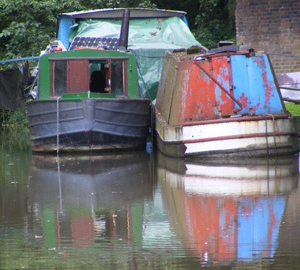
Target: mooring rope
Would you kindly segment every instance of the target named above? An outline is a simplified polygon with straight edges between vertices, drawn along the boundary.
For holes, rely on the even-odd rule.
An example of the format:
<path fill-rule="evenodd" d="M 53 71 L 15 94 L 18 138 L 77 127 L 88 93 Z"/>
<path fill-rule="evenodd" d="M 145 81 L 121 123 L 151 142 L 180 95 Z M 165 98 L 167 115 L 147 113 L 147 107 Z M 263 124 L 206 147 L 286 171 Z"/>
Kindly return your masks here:
<path fill-rule="evenodd" d="M 275 151 L 275 155 L 277 155 L 277 146 L 276 141 L 275 126 L 275 118 L 273 114 L 267 114 L 272 117 L 273 134 L 274 145 Z M 269 156 L 268 136 L 268 134 L 267 121 L 266 114 L 265 116 L 265 120 L 266 134 L 266 138 L 267 150 Z"/>
<path fill-rule="evenodd" d="M 60 119 L 59 110 L 59 102 L 60 98 L 57 98 L 57 154 L 59 154 L 59 132 L 60 134 L 59 125 L 59 117 Z"/>
<path fill-rule="evenodd" d="M 272 120 L 273 130 L 273 134 L 274 144 L 275 150 L 275 154 L 277 154 L 277 147 L 276 143 L 275 128 L 275 118 L 273 114 L 270 114 L 271 118 L 272 116 L 273 122 Z"/>
<path fill-rule="evenodd" d="M 268 157 L 269 156 L 269 152 L 268 139 L 268 133 L 267 122 L 267 118 L 265 114 L 265 125 L 266 135 L 266 139 L 267 153 Z"/>
<path fill-rule="evenodd" d="M 57 98 L 57 165 L 58 175 L 59 193 L 60 209 L 60 213 L 62 213 L 63 212 L 62 199 L 61 179 L 60 168 L 59 150 L 59 132 L 60 134 L 59 123 L 60 118 L 59 109 L 59 102 L 60 98 L 61 97 Z"/>

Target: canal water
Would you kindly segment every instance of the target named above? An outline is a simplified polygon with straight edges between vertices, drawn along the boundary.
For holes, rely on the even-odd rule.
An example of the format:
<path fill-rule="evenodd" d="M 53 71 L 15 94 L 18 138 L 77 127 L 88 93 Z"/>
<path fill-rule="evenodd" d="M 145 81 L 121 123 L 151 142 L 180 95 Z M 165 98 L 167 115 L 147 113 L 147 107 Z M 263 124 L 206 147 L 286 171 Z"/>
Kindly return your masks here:
<path fill-rule="evenodd" d="M 13 145 L 2 139 L 0 157 L 0 269 L 147 269 L 291 269 L 300 269 L 300 209 L 299 170 L 298 156 L 272 159 L 244 160 L 240 161 L 225 160 L 221 163 L 212 162 L 196 163 L 167 158 L 158 153 L 149 154 L 142 151 L 89 156 L 80 155 L 70 156 L 33 155 L 29 148 L 17 143 Z"/>

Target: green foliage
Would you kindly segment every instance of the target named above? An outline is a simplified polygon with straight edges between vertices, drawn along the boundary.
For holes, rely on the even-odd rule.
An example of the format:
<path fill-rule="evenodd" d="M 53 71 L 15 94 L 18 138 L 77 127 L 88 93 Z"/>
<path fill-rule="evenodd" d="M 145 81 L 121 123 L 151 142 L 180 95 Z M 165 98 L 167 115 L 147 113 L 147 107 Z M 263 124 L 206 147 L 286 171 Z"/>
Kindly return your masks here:
<path fill-rule="evenodd" d="M 3 110 L 0 110 L 0 122 L 3 130 L 4 129 L 8 129 L 14 131 L 27 130 L 28 126 L 28 121 L 26 109 L 22 110 L 10 111 Z"/>
<path fill-rule="evenodd" d="M 209 47 L 217 43 L 222 40 L 226 40 L 235 41 L 235 27 L 234 8 L 235 4 L 233 0 L 208 0 L 204 1 L 199 1 L 199 12 L 195 19 L 195 28 L 192 29 L 195 36 L 204 46 Z"/>
<path fill-rule="evenodd" d="M 145 0 L 141 2 L 138 7 L 141 8 L 147 8 L 156 9 L 157 7 L 157 5 L 152 3 L 150 0 Z"/>
<path fill-rule="evenodd" d="M 30 149 L 30 144 L 28 124 L 27 111 L 25 108 L 24 110 L 10 111 L 0 110 L 0 121 L 1 125 L 0 132 L 0 138 L 5 138 L 5 147 L 9 148 L 13 147 L 17 147 L 19 150 Z"/>
<path fill-rule="evenodd" d="M 39 55 L 41 51 L 45 49 L 51 40 L 56 37 L 56 31 L 57 15 L 61 13 L 85 10 L 106 8 L 129 7 L 155 8 L 156 6 L 149 0 L 140 1 L 134 0 L 51 0 L 16 0 L 14 1 L 5 1 L 0 4 L 0 18 L 1 22 L 0 27 L 0 59 L 10 59 L 18 57 L 31 56 Z"/>
<path fill-rule="evenodd" d="M 125 8 L 129 7 L 152 8 L 157 8 L 175 10 L 182 10 L 187 12 L 187 18 L 191 29 L 197 39 L 205 46 L 210 46 L 221 40 L 235 40 L 234 7 L 234 0 L 185 0 L 178 2 L 171 0 L 16 0 L 12 1 L 8 0 L 2 0 L 0 4 L 0 59 L 8 59 L 35 55 L 39 55 L 41 51 L 45 49 L 51 40 L 56 37 L 56 29 L 57 15 L 61 13 L 84 10 L 107 8 Z"/>
<path fill-rule="evenodd" d="M 8 1 L 0 4 L 0 17 L 1 21 L 0 30 L 0 56 L 7 59 L 34 55 L 39 55 L 41 50 L 44 50 L 47 46 L 52 38 L 55 38 L 56 34 L 56 29 L 57 15 L 64 12 L 68 12 L 94 8 L 98 8 L 111 7 L 117 3 L 113 0 L 106 0 L 102 1 L 96 0 L 89 1 L 71 0 L 45 0 L 41 1 L 37 0 L 17 0 L 15 1 Z"/>
<path fill-rule="evenodd" d="M 1 20 L 0 35 L 0 47 L 5 48 L 5 54 L 6 58 L 12 58 L 22 56 L 39 55 L 41 48 L 45 48 L 48 44 L 50 39 L 54 37 L 55 33 L 55 29 L 56 19 L 54 15 L 59 7 L 59 1 L 43 1 L 21 0 L 17 0 L 6 3 L 0 5 L 0 16 Z"/>

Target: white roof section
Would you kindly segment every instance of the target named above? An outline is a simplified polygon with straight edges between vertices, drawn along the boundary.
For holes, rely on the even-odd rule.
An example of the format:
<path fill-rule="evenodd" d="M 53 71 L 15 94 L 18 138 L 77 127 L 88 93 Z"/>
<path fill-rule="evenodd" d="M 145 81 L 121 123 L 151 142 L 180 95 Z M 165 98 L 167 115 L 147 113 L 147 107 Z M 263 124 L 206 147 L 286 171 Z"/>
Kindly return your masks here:
<path fill-rule="evenodd" d="M 87 18 L 92 19 L 122 19 L 124 10 L 126 10 L 123 8 L 118 8 L 114 9 L 104 9 L 85 11 L 66 13 L 59 14 L 58 16 L 70 16 L 74 18 L 75 19 L 83 19 Z M 184 17 L 186 14 L 186 12 L 180 11 L 167 10 L 157 9 L 132 8 L 131 8 L 129 8 L 130 12 L 130 19 L 139 18 L 157 18 L 162 17 L 160 18 L 169 17 Z"/>

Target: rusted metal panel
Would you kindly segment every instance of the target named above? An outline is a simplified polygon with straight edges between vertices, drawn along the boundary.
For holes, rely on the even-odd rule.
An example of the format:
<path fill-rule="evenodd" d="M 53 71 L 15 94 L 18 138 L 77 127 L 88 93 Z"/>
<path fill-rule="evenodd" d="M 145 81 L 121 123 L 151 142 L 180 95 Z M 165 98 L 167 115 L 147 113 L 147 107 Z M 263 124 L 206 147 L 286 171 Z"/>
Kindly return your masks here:
<path fill-rule="evenodd" d="M 252 57 L 248 57 L 245 55 L 235 55 L 230 57 L 232 70 L 233 89 L 234 95 L 242 104 L 243 108 L 240 114 L 253 114 L 257 115 L 268 114 L 284 113 L 284 109 L 282 105 L 279 91 L 276 86 L 269 61 L 266 55 Z"/>
<path fill-rule="evenodd" d="M 192 69 L 191 78 L 190 76 L 189 94 L 187 100 L 187 104 L 185 112 L 185 122 L 186 122 L 221 118 L 220 117 L 233 114 L 234 102 L 219 86 L 218 83 L 229 92 L 231 83 L 230 71 L 230 67 L 227 62 L 227 57 L 214 57 L 211 61 L 207 60 L 198 63 L 211 76 L 209 76 L 200 68 L 194 63 Z"/>
<path fill-rule="evenodd" d="M 299 147 L 294 119 L 286 113 L 270 62 L 266 55 L 254 55 L 246 52 L 199 55 L 191 55 L 180 53 L 174 53 L 174 57 L 166 57 L 163 74 L 156 105 L 157 112 L 156 117 L 156 123 L 158 138 L 158 148 L 165 154 L 178 157 L 194 157 L 205 158 L 229 156 L 239 157 L 244 156 L 254 157 L 278 155 L 298 152 Z"/>

